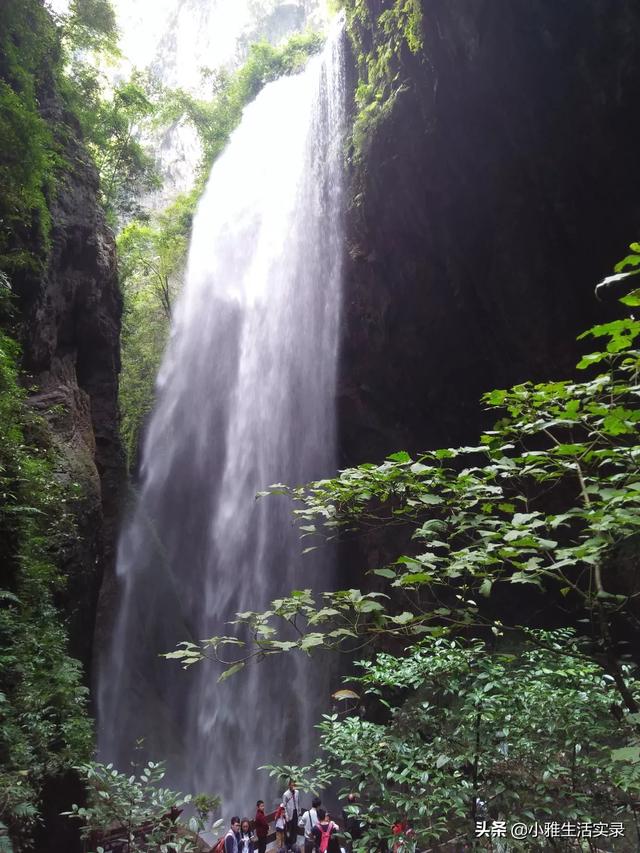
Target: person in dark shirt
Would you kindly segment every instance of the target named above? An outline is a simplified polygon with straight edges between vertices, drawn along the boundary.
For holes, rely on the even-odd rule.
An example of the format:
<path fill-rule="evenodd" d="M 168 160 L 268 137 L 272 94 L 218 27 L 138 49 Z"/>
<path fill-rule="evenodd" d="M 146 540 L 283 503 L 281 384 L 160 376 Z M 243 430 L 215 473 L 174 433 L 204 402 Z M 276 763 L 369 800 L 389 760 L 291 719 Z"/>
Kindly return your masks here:
<path fill-rule="evenodd" d="M 224 853 L 239 853 L 239 844 L 240 818 L 237 816 L 233 816 L 231 820 L 230 828 L 225 837 Z"/>

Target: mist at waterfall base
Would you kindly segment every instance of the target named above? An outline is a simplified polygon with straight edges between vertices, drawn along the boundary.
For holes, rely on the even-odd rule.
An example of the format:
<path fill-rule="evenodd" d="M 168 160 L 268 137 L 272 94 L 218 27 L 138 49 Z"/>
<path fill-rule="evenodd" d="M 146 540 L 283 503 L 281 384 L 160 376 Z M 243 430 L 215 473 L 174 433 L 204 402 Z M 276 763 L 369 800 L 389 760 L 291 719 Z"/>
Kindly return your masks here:
<path fill-rule="evenodd" d="M 159 377 L 157 400 L 145 441 L 139 495 L 121 536 L 118 557 L 119 602 L 111 644 L 99 662 L 99 757 L 127 772 L 136 755 L 135 740 L 145 738 L 141 757 L 167 761 L 167 784 L 185 792 L 209 792 L 223 796 L 223 814 L 248 811 L 260 796 L 271 806 L 280 786 L 255 768 L 266 763 L 298 764 L 312 758 L 317 718 L 329 697 L 327 668 L 299 653 L 273 657 L 217 684 L 221 666 L 205 662 L 186 671 L 159 656 L 180 642 L 234 632 L 228 624 L 238 612 L 265 609 L 273 599 L 298 588 L 332 588 L 334 559 L 328 548 L 304 555 L 289 500 L 280 495 L 256 500 L 256 493 L 274 482 L 297 484 L 335 473 L 335 390 L 343 242 L 341 221 L 344 102 L 342 34 L 337 32 L 302 74 L 270 83 L 247 109 L 226 150 L 214 166 L 194 222 L 185 287 L 175 314 L 172 336 Z"/>

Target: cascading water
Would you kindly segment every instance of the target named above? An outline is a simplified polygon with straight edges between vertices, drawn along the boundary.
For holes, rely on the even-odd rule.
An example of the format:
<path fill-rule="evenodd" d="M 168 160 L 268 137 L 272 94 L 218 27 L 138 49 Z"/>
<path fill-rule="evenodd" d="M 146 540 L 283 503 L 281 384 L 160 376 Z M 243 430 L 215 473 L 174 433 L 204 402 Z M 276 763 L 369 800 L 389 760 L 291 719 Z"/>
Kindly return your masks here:
<path fill-rule="evenodd" d="M 334 404 L 342 257 L 341 182 L 344 94 L 340 32 L 302 74 L 269 84 L 247 109 L 224 154 L 216 162 L 195 219 L 186 280 L 160 377 L 157 403 L 145 441 L 139 499 L 120 541 L 118 564 L 120 602 L 112 643 L 102 662 L 99 693 L 100 753 L 126 770 L 136 739 L 144 736 L 147 756 L 168 761 L 170 783 L 190 791 L 210 791 L 223 795 L 225 809 L 247 810 L 260 795 L 266 799 L 275 793 L 254 774 L 259 765 L 274 761 L 295 763 L 309 757 L 315 714 L 327 694 L 327 680 L 316 663 L 299 655 L 269 659 L 218 685 L 216 667 L 205 663 L 186 672 L 157 656 L 180 641 L 227 633 L 235 612 L 264 608 L 274 598 L 292 589 L 331 584 L 331 558 L 320 551 L 304 557 L 286 498 L 254 499 L 257 492 L 273 482 L 301 483 L 335 471 Z"/>

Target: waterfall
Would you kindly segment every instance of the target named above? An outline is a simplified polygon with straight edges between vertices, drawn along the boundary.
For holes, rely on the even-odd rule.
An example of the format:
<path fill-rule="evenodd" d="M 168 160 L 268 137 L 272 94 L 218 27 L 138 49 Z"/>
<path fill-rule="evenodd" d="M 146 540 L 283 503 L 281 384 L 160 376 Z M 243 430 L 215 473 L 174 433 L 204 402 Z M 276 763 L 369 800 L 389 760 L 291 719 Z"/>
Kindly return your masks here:
<path fill-rule="evenodd" d="M 256 500 L 256 492 L 275 482 L 298 484 L 335 472 L 335 389 L 343 243 L 341 222 L 342 148 L 344 121 L 342 31 L 331 36 L 323 54 L 310 61 L 304 73 L 270 83 L 247 109 L 224 154 L 216 161 L 195 218 L 186 279 L 158 383 L 157 402 L 145 440 L 139 497 L 120 539 L 117 570 L 120 595 L 112 642 L 101 661 L 99 692 L 99 755 L 126 770 L 137 738 L 143 737 L 146 756 L 167 761 L 169 783 L 189 792 L 206 791 L 222 795 L 224 813 L 246 813 L 260 796 L 271 806 L 275 790 L 255 768 L 269 762 L 297 763 L 311 757 L 316 717 L 329 692 L 327 676 L 317 662 L 298 653 L 256 663 L 219 685 L 217 666 L 206 662 L 186 671 L 158 656 L 180 641 L 231 633 L 228 623 L 240 611 L 265 609 L 271 600 L 294 589 L 331 587 L 333 558 L 323 548 L 304 557 L 287 498 L 275 496 Z"/>
<path fill-rule="evenodd" d="M 121 32 L 121 48 L 128 61 L 121 63 L 120 73 L 130 73 L 133 66 L 148 69 L 153 79 L 165 87 L 183 89 L 196 97 L 206 101 L 212 98 L 211 84 L 204 69 L 234 71 L 246 60 L 248 45 L 265 39 L 276 45 L 286 37 L 310 27 L 320 28 L 327 22 L 320 0 L 309 0 L 301 6 L 299 0 L 290 4 L 284 0 L 135 0 L 113 0 Z M 147 194 L 142 201 L 144 208 L 159 210 L 167 206 L 181 193 L 190 191 L 196 181 L 203 153 L 201 141 L 194 125 L 184 120 L 152 133 L 143 141 L 153 153 L 162 178 L 162 187 Z M 272 21 L 288 9 L 297 12 L 284 27 L 274 29 Z"/>

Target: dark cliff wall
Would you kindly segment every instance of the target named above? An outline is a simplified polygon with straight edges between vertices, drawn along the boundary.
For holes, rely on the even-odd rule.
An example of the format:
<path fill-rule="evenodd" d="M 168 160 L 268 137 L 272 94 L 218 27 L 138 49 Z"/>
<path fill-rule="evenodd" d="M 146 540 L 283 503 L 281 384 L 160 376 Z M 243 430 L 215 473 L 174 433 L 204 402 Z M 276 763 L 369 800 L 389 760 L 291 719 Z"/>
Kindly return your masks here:
<path fill-rule="evenodd" d="M 103 574 L 113 564 L 117 521 L 125 468 L 118 427 L 118 388 L 121 300 L 118 284 L 114 235 L 106 225 L 97 199 L 98 177 L 79 138 L 79 131 L 72 116 L 65 112 L 52 80 L 40 93 L 41 114 L 56 131 L 64 165 L 57 177 L 50 203 L 52 228 L 44 275 L 17 277 L 25 370 L 32 379 L 33 392 L 29 402 L 47 419 L 52 443 L 62 454 L 61 478 L 71 485 L 76 497 L 72 508 L 77 519 L 78 538 L 69 544 L 58 562 L 67 580 L 60 602 L 69 619 L 71 653 L 82 660 L 88 673 L 90 667 L 97 600 Z"/>
<path fill-rule="evenodd" d="M 83 787 L 72 768 L 91 758 L 92 727 L 84 706 L 86 690 L 81 683 L 90 680 L 96 607 L 102 576 L 113 563 L 115 531 L 124 465 L 119 439 L 117 397 L 121 303 L 117 281 L 114 238 L 106 225 L 97 199 L 98 177 L 83 144 L 77 120 L 64 106 L 77 101 L 77 89 L 65 70 L 65 51 L 60 28 L 42 0 L 5 0 L 0 6 L 0 398 L 1 417 L 0 571 L 4 591 L 0 642 L 11 649 L 0 666 L 0 689 L 4 697 L 0 752 L 0 819 L 17 847 L 43 851 L 80 851 L 79 827 L 59 814 L 83 800 Z"/>
<path fill-rule="evenodd" d="M 604 314 L 593 295 L 593 287 L 637 236 L 640 219 L 639 179 L 640 6 L 626 0 L 423 0 L 421 25 L 425 46 L 414 55 L 404 43 L 391 66 L 404 86 L 366 140 L 353 171 L 340 401 L 342 461 L 348 464 L 377 458 L 405 446 L 410 450 L 473 441 L 483 418 L 477 398 L 483 391 L 528 379 L 570 374 L 576 351 L 574 336 Z M 378 17 L 392 2 L 368 0 L 369 26 L 355 24 L 362 44 L 381 29 Z"/>

